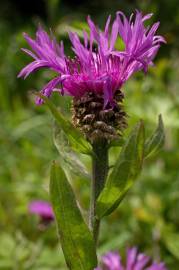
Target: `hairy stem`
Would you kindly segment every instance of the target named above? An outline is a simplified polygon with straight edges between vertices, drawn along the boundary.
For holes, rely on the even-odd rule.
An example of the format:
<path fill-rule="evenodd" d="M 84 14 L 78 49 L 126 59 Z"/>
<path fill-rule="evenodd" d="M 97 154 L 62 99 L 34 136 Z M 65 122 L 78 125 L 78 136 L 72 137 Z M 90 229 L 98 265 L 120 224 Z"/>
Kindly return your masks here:
<path fill-rule="evenodd" d="M 93 144 L 93 149 L 94 155 L 92 161 L 92 173 L 91 192 L 90 203 L 89 224 L 91 231 L 92 229 L 94 239 L 96 244 L 97 244 L 99 232 L 100 222 L 96 217 L 96 201 L 100 193 L 104 186 L 106 179 L 108 171 L 108 147 L 107 142 L 106 140 L 102 140 Z"/>

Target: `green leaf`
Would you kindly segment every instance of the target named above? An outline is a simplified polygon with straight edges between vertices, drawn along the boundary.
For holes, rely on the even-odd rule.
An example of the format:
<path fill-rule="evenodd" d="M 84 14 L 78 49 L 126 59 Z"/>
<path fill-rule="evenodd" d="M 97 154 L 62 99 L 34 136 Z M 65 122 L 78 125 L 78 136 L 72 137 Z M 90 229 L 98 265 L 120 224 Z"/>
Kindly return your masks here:
<path fill-rule="evenodd" d="M 167 231 L 163 236 L 163 239 L 167 248 L 171 253 L 172 254 L 178 259 L 179 259 L 179 234 L 174 232 Z"/>
<path fill-rule="evenodd" d="M 104 188 L 97 200 L 97 208 L 96 210 L 98 219 L 104 216 L 108 215 L 115 210 L 133 184 L 136 178 L 141 170 L 143 161 L 144 141 L 144 127 L 141 121 L 132 131 L 125 143 L 118 158 L 114 167 L 109 177 L 108 178 Z"/>
<path fill-rule="evenodd" d="M 68 139 L 66 135 L 60 127 L 60 126 L 56 124 L 56 121 L 54 124 L 53 137 L 54 143 L 59 153 L 60 157 L 60 163 L 64 165 L 63 168 L 67 168 L 68 173 L 70 171 L 76 175 L 82 176 L 81 177 L 89 180 L 90 178 L 90 176 L 87 169 L 84 164 L 80 161 L 76 153 L 73 151 L 72 150 L 69 144 Z"/>
<path fill-rule="evenodd" d="M 61 243 L 67 265 L 70 270 L 91 270 L 95 268 L 97 263 L 96 253 L 95 250 L 95 246 L 92 235 L 83 219 L 80 211 L 77 205 L 73 191 L 63 171 L 60 166 L 54 163 L 51 170 L 50 192 L 51 200 L 54 211 L 56 218 L 59 235 L 60 235 Z"/>
<path fill-rule="evenodd" d="M 146 159 L 148 157 L 160 150 L 161 147 L 163 146 L 165 139 L 164 127 L 162 117 L 163 116 L 159 115 L 158 120 L 158 125 L 156 129 L 153 134 L 152 134 L 150 138 L 148 138 L 145 144 L 145 153 L 144 155 Z"/>
<path fill-rule="evenodd" d="M 87 142 L 84 137 L 79 130 L 75 128 L 69 120 L 65 118 L 64 117 L 62 114 L 56 107 L 48 98 L 37 92 L 36 95 L 43 99 L 57 122 L 66 135 L 71 146 L 75 151 L 80 152 L 86 154 L 91 154 L 92 152 L 92 148 L 90 144 L 90 143 Z"/>
<path fill-rule="evenodd" d="M 119 147 L 123 146 L 123 145 L 125 141 L 123 138 L 121 138 L 111 141 L 110 145 L 109 143 L 109 148 L 112 147 Z"/>

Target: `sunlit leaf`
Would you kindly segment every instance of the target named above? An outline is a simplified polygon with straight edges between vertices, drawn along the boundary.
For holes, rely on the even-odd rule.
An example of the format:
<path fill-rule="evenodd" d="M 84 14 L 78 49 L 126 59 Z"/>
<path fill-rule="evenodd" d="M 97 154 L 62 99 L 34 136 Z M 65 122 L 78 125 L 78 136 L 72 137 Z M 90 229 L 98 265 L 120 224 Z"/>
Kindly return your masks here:
<path fill-rule="evenodd" d="M 179 234 L 174 232 L 168 231 L 169 230 L 165 231 L 165 232 L 162 237 L 168 250 L 178 259 L 179 259 Z"/>
<path fill-rule="evenodd" d="M 80 131 L 76 129 L 68 119 L 64 118 L 64 117 L 62 114 L 56 107 L 48 98 L 37 92 L 36 95 L 43 99 L 50 110 L 53 116 L 62 129 L 66 135 L 71 146 L 75 151 L 80 152 L 86 154 L 90 154 L 92 150 L 91 145 L 88 143 L 80 132 Z"/>
<path fill-rule="evenodd" d="M 80 160 L 75 152 L 73 151 L 72 150 L 70 146 L 66 135 L 60 127 L 60 126 L 55 123 L 54 124 L 54 130 L 53 135 L 54 143 L 59 153 L 60 157 L 60 162 L 61 162 L 65 163 L 70 171 L 77 175 L 81 176 L 81 177 L 86 179 L 90 179 L 90 176 L 85 166 Z"/>
<path fill-rule="evenodd" d="M 119 204 L 133 184 L 137 176 L 141 170 L 143 160 L 144 140 L 144 127 L 141 121 L 132 131 L 123 147 L 114 167 L 106 183 L 104 188 L 99 197 L 97 201 L 97 214 L 98 218 L 102 218 L 103 216 L 108 215 L 117 208 Z"/>
<path fill-rule="evenodd" d="M 69 269 L 74 270 L 91 270 L 96 267 L 97 261 L 95 250 L 95 246 L 92 235 L 82 217 L 81 213 L 79 209 L 72 189 L 65 175 L 60 166 L 54 163 L 52 166 L 51 173 L 50 190 L 51 200 L 56 218 L 58 230 L 60 236 L 61 244 L 64 254 L 67 265 Z"/>
<path fill-rule="evenodd" d="M 149 157 L 150 156 L 160 150 L 164 143 L 165 139 L 164 127 L 162 117 L 160 114 L 158 120 L 158 125 L 156 129 L 152 135 L 146 140 L 145 147 L 145 158 Z"/>

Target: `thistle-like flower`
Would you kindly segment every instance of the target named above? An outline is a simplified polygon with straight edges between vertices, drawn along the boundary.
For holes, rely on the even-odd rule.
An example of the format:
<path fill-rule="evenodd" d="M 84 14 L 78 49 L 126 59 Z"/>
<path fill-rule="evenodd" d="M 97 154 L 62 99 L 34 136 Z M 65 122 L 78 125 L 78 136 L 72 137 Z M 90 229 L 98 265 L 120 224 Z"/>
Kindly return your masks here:
<path fill-rule="evenodd" d="M 54 219 L 54 214 L 51 206 L 48 202 L 40 200 L 36 200 L 29 203 L 28 207 L 29 213 L 36 215 L 40 218 L 39 229 L 41 229 L 42 230 L 46 228 L 46 226 L 50 224 Z"/>
<path fill-rule="evenodd" d="M 162 261 L 161 263 L 151 262 L 150 258 L 144 254 L 142 253 L 138 253 L 137 248 L 133 247 L 135 248 L 128 249 L 126 256 L 126 260 L 125 264 L 122 263 L 120 255 L 116 252 L 109 252 L 105 255 L 102 258 L 101 263 L 101 267 L 96 268 L 95 270 L 167 270 L 164 263 Z"/>
<path fill-rule="evenodd" d="M 74 125 L 80 128 L 86 135 L 89 140 L 94 140 L 102 137 L 110 140 L 116 137 L 126 126 L 126 114 L 123 110 L 122 103 L 124 95 L 121 89 L 124 84 L 132 74 L 140 70 L 147 71 L 148 66 L 153 64 L 153 60 L 159 48 L 161 43 L 165 42 L 163 37 L 155 34 L 159 25 L 158 21 L 150 28 L 143 25 L 153 14 L 149 14 L 144 16 L 137 10 L 134 18 L 133 13 L 129 20 L 121 11 L 117 13 L 110 32 L 110 26 L 111 16 L 108 17 L 104 31 L 101 31 L 93 22 L 89 16 L 87 19 L 90 32 L 83 31 L 84 39 L 83 44 L 76 33 L 69 32 L 69 37 L 72 44 L 72 49 L 75 55 L 73 58 L 67 57 L 64 52 L 63 41 L 59 45 L 54 37 L 50 38 L 46 32 L 39 26 L 35 40 L 31 39 L 27 34 L 23 35 L 33 51 L 21 49 L 26 53 L 32 57 L 34 61 L 28 65 L 19 73 L 19 77 L 26 77 L 32 72 L 38 69 L 46 67 L 56 72 L 57 75 L 46 85 L 42 88 L 41 93 L 47 97 L 50 97 L 53 91 L 57 91 L 61 94 L 69 95 L 73 97 L 73 119 Z M 121 38 L 125 46 L 124 51 L 116 50 L 115 45 L 118 38 Z M 42 99 L 36 98 L 36 104 L 42 104 Z"/>

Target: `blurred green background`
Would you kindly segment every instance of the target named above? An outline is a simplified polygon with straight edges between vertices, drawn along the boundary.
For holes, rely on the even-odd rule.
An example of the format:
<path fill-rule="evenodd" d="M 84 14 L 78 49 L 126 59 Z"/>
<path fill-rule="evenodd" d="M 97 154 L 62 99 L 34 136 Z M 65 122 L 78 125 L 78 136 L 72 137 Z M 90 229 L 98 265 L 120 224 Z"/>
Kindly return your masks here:
<path fill-rule="evenodd" d="M 99 254 L 115 249 L 123 253 L 126 247 L 135 245 L 157 260 L 164 260 L 170 270 L 179 270 L 179 147 L 179 15 L 179 9 L 178 0 L 134 0 L 124 0 L 93 0 L 89 1 L 77 0 L 33 0 L 29 1 L 15 0 L 0 0 L 0 132 L 0 269 L 26 270 L 47 270 L 66 269 L 63 257 L 56 236 L 55 224 L 53 224 L 43 231 L 39 230 L 37 218 L 28 214 L 28 203 L 34 199 L 41 199 L 48 200 L 49 167 L 52 160 L 58 158 L 58 154 L 53 143 L 51 117 L 45 106 L 38 107 L 34 105 L 33 98 L 28 92 L 33 89 L 40 89 L 50 76 L 49 71 L 44 70 L 30 76 L 27 80 L 17 79 L 17 75 L 20 69 L 31 60 L 20 51 L 20 47 L 26 47 L 26 43 L 23 38 L 22 32 L 27 32 L 33 36 L 39 22 L 48 29 L 52 29 L 59 40 L 64 39 L 66 51 L 70 56 L 70 46 L 67 35 L 69 29 L 75 29 L 80 33 L 82 28 L 86 26 L 85 18 L 89 13 L 102 28 L 108 15 L 112 14 L 114 18 L 116 10 L 122 10 L 128 15 L 137 8 L 145 13 L 154 12 L 153 21 L 160 20 L 161 24 L 159 31 L 167 40 L 167 45 L 163 45 L 155 61 L 155 67 L 150 68 L 148 75 L 138 74 L 131 79 L 123 88 L 126 95 L 125 106 L 129 116 L 129 122 L 131 126 L 140 118 L 144 119 L 148 134 L 156 127 L 158 113 L 162 113 L 164 119 L 166 134 L 166 142 L 163 150 L 145 162 L 145 167 L 138 182 L 122 203 L 118 210 L 103 222 L 101 229 Z M 78 176 L 71 174 L 72 183 L 83 206 L 88 207 L 89 191 L 89 182 Z M 70 112 L 70 99 L 54 96 L 54 99 L 68 116 Z M 120 150 L 116 149 L 111 152 L 113 160 Z M 82 156 L 83 161 L 89 164 L 89 160 Z"/>

